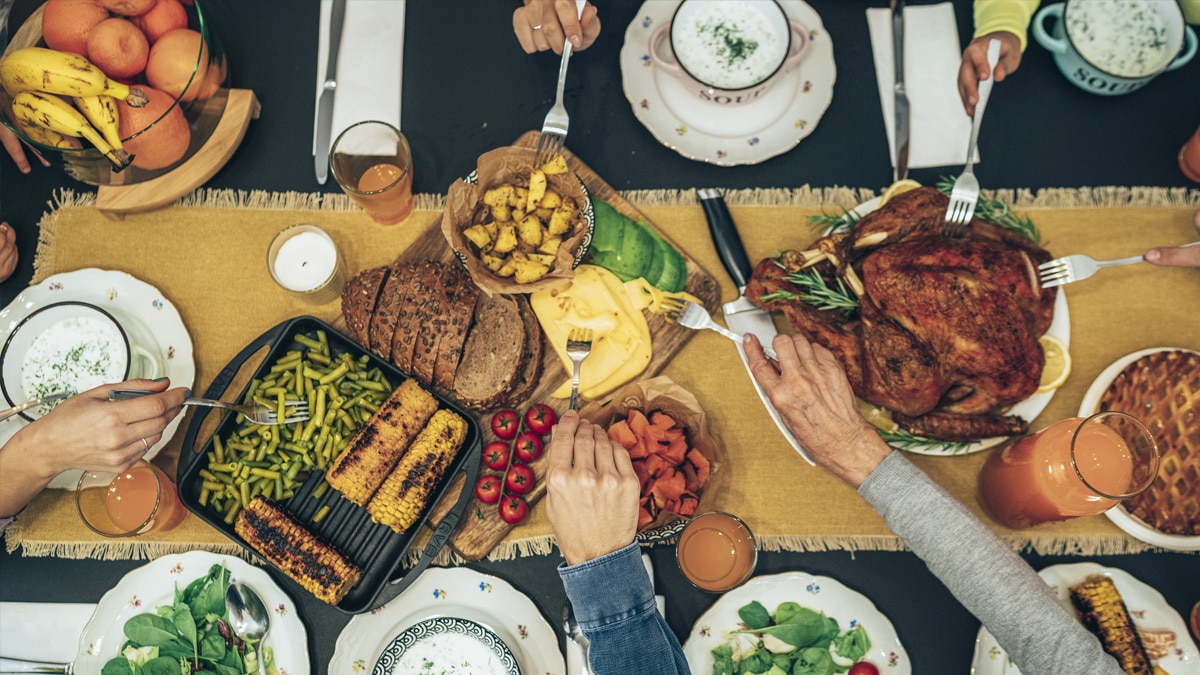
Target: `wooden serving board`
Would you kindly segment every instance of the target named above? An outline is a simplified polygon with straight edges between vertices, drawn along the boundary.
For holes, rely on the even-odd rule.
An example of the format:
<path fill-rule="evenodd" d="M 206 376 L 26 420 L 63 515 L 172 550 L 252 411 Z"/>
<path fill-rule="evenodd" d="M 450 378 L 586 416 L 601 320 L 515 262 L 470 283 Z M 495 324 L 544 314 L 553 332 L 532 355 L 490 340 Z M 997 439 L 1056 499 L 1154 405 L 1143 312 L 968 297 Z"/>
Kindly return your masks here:
<path fill-rule="evenodd" d="M 497 505 L 484 505 L 473 497 L 449 543 L 454 551 L 466 560 L 479 560 L 488 554 L 514 528 L 499 517 Z M 638 380 L 656 376 L 695 331 L 666 321 L 661 316 L 647 312 L 646 316 L 652 340 L 652 358 Z M 586 186 L 591 196 L 606 201 L 622 214 L 654 225 L 605 181 L 569 151 L 563 150 L 569 166 Z M 568 400 L 551 398 L 551 394 L 568 378 L 568 373 L 549 344 L 544 348 L 543 371 L 540 381 L 528 403 L 544 402 L 561 414 L 568 408 Z M 409 262 L 427 260 L 454 261 L 453 254 L 442 233 L 440 218 L 399 256 L 398 260 Z M 659 232 L 664 239 L 680 251 L 687 263 L 688 277 L 685 290 L 700 299 L 711 312 L 719 308 L 720 290 L 716 279 L 694 261 L 682 247 Z M 461 474 L 427 521 L 432 528 L 450 510 L 460 489 L 474 489 L 463 485 L 465 478 Z M 537 478 L 535 486 L 525 497 L 531 507 L 544 495 L 547 457 L 543 456 L 531 466 Z M 540 132 L 530 131 L 521 136 L 513 146 L 535 149 Z M 496 439 L 490 432 L 490 412 L 479 416 L 480 425 L 484 432 L 484 444 Z M 344 328 L 344 320 L 340 318 L 335 325 Z"/>

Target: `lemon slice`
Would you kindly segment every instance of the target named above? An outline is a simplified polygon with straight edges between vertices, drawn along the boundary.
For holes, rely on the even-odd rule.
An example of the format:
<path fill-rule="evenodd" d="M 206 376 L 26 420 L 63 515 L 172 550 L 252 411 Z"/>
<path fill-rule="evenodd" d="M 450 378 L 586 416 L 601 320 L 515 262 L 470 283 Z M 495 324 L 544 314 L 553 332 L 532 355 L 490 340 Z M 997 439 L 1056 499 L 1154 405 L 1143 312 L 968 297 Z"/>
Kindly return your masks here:
<path fill-rule="evenodd" d="M 884 192 L 880 198 L 879 206 L 883 206 L 889 200 L 896 195 L 921 187 L 920 183 L 912 179 L 902 179 L 891 184 Z"/>
<path fill-rule="evenodd" d="M 891 413 L 889 409 L 873 405 L 861 399 L 856 399 L 858 410 L 863 417 L 873 426 L 883 431 L 894 432 L 898 430 L 900 426 L 892 420 Z"/>
<path fill-rule="evenodd" d="M 1066 346 L 1062 341 L 1046 333 L 1038 339 L 1046 358 L 1037 393 L 1044 393 L 1055 390 L 1065 382 L 1071 371 L 1071 359 Z"/>

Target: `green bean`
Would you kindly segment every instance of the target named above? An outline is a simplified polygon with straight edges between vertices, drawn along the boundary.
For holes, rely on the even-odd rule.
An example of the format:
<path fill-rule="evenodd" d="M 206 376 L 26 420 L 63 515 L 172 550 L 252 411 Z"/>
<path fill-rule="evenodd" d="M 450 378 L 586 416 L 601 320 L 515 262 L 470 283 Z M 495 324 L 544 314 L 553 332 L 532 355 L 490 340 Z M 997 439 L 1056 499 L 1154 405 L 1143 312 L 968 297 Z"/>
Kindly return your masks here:
<path fill-rule="evenodd" d="M 302 334 L 297 334 L 294 339 L 311 350 L 314 350 L 320 352 L 322 349 L 322 344 L 319 340 L 315 340 Z"/>
<path fill-rule="evenodd" d="M 319 524 L 328 514 L 330 510 L 330 505 L 323 505 L 316 513 L 313 517 L 313 522 Z"/>

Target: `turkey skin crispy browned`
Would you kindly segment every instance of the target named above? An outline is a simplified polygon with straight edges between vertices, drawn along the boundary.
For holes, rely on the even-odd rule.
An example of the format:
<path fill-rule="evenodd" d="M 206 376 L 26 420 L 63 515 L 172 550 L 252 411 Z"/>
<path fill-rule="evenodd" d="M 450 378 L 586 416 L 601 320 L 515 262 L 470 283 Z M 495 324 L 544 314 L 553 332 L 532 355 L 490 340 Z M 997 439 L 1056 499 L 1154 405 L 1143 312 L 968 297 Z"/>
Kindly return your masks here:
<path fill-rule="evenodd" d="M 766 310 L 782 311 L 798 332 L 828 348 L 844 366 L 856 395 L 868 402 L 891 409 L 896 423 L 915 433 L 951 442 L 1023 433 L 1027 422 L 1002 413 L 1037 390 L 1044 361 L 1038 338 L 1051 324 L 1056 289 L 1039 289 L 1036 280 L 1036 265 L 1051 258 L 1045 250 L 1020 235 L 975 218 L 964 239 L 946 238 L 940 230 L 949 199 L 933 188 L 920 188 L 898 195 L 859 221 L 850 232 L 830 235 L 816 241 L 808 251 L 785 251 L 777 258 L 765 259 L 757 267 L 746 290 L 747 297 Z M 801 270 L 820 274 L 831 286 L 837 276 L 858 296 L 858 310 L 848 315 L 838 310 L 819 310 L 799 299 L 805 291 L 787 278 Z"/>

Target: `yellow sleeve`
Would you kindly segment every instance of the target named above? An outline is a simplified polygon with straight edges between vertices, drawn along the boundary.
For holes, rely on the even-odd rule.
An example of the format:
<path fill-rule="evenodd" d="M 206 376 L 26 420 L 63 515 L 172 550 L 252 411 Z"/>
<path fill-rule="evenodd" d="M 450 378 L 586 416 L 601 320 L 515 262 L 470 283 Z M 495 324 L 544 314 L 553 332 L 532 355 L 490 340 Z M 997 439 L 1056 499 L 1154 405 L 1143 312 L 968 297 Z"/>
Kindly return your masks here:
<path fill-rule="evenodd" d="M 1200 0 L 1178 0 L 1184 14 L 1186 22 L 1190 24 L 1200 24 Z"/>
<path fill-rule="evenodd" d="M 974 0 L 974 10 L 975 38 L 999 31 L 1005 31 L 1017 35 L 1023 52 L 1027 43 L 1027 29 L 1034 13 L 1038 8 L 1039 0 Z M 1200 0 L 1185 0 L 1199 4 Z"/>

